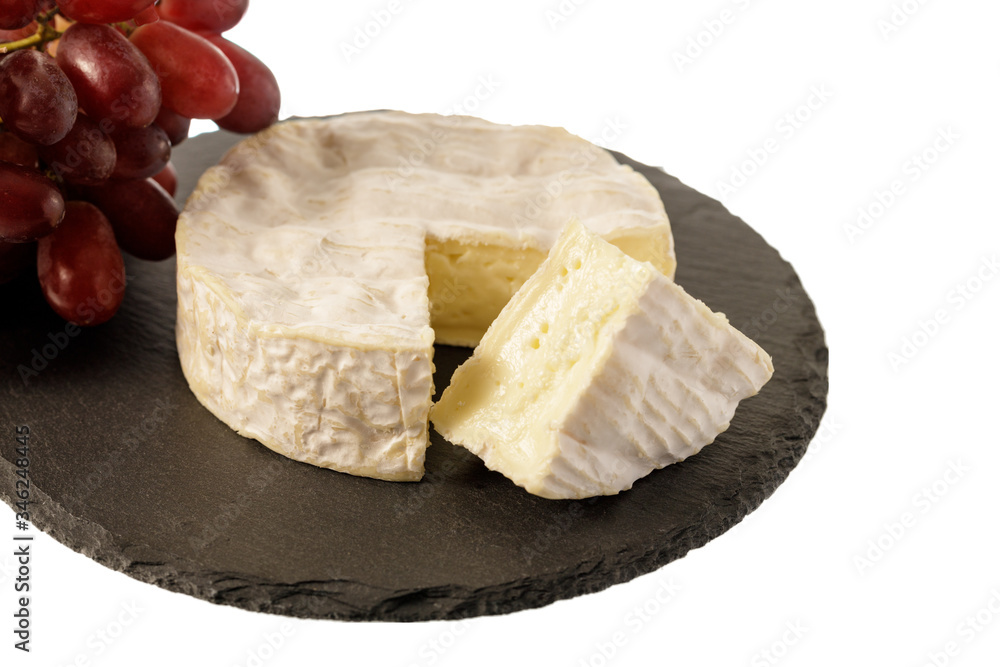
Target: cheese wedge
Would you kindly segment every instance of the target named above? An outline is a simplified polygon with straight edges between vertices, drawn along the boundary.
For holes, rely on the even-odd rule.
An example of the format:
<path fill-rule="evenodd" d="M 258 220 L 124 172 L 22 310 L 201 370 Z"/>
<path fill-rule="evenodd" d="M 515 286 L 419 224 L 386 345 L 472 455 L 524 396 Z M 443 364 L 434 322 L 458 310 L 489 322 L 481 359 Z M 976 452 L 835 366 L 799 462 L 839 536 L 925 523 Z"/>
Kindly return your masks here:
<path fill-rule="evenodd" d="M 197 399 L 230 427 L 293 459 L 355 474 L 390 480 L 417 480 L 422 474 L 433 385 L 433 343 L 474 346 L 519 286 L 536 271 L 568 218 L 578 216 L 605 238 L 670 275 L 676 266 L 669 223 L 657 191 L 639 174 L 591 144 L 559 128 L 502 126 L 474 118 L 376 112 L 283 123 L 241 143 L 202 177 L 179 220 L 177 234 L 177 346 L 183 371 Z"/>
<path fill-rule="evenodd" d="M 543 264 L 508 303 L 467 362 L 458 368 L 439 402 L 431 409 L 432 424 L 445 438 L 476 453 L 487 465 L 536 495 L 556 500 L 615 494 L 630 488 L 637 479 L 696 453 L 727 429 L 740 400 L 757 393 L 774 373 L 770 357 L 760 347 L 649 264 L 636 261 L 575 222 L 569 225 Z"/>

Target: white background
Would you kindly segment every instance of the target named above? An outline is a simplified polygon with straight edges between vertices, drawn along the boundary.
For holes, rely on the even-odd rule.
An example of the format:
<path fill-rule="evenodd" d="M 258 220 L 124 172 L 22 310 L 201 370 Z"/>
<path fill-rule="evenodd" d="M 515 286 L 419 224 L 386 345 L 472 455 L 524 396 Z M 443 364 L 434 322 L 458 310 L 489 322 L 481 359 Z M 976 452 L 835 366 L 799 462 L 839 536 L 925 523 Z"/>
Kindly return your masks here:
<path fill-rule="evenodd" d="M 283 115 L 318 115 L 377 108 L 448 112 L 458 107 L 496 122 L 558 124 L 591 139 L 613 123 L 625 129 L 607 144 L 718 198 L 735 170 L 754 171 L 725 201 L 794 264 L 817 305 L 831 348 L 830 408 L 809 456 L 765 505 L 721 538 L 657 572 L 604 592 L 505 617 L 418 624 L 357 624 L 288 620 L 214 605 L 133 581 L 39 534 L 34 547 L 34 651 L 29 657 L 11 650 L 12 556 L 0 554 L 0 663 L 40 665 L 333 665 L 646 665 L 995 665 L 1000 655 L 1000 560 L 997 324 L 1000 281 L 987 263 L 1000 252 L 996 210 L 1000 53 L 996 36 L 1000 5 L 986 0 L 842 0 L 836 3 L 766 0 L 563 2 L 566 20 L 551 24 L 560 2 L 404 0 L 391 20 L 349 63 L 341 47 L 389 1 L 256 0 L 244 22 L 229 35 L 273 66 L 284 91 Z M 134 622 L 108 644 L 97 633 L 115 630 L 125 604 L 138 608 Z M 495 93 L 472 100 L 481 77 L 496 81 Z M 772 149 L 763 167 L 742 163 L 767 146 Z M 864 228 L 856 226 L 859 206 L 879 213 Z M 878 202 L 898 179 L 896 199 L 879 212 Z M 656 597 L 665 581 L 678 589 L 666 603 Z M 610 660 L 601 655 L 617 632 L 621 641 Z M 12 525 L 13 513 L 2 505 L 0 525 Z M 907 9 L 889 32 L 894 5 Z M 679 62 L 692 39 L 704 45 Z M 636 621 L 635 607 L 649 609 L 646 620 Z"/>

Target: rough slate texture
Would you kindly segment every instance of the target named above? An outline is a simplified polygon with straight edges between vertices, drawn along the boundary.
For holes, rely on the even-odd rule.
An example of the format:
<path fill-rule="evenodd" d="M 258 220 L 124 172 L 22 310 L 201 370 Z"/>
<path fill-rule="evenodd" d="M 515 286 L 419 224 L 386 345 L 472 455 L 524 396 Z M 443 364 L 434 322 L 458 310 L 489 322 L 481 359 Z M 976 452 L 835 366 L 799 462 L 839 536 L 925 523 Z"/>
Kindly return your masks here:
<path fill-rule="evenodd" d="M 742 403 L 729 430 L 699 455 L 649 475 L 620 496 L 578 501 L 551 501 L 533 497 L 484 466 L 472 455 L 435 437 L 427 458 L 427 476 L 422 483 L 390 483 L 355 477 L 289 461 L 232 431 L 197 403 L 181 374 L 174 343 L 174 263 L 128 262 L 130 282 L 123 309 L 109 324 L 77 335 L 26 385 L 17 372 L 65 326 L 45 305 L 29 277 L 0 289 L 3 317 L 0 327 L 0 496 L 13 504 L 14 424 L 31 426 L 33 524 L 69 547 L 137 579 L 222 604 L 290 616 L 360 620 L 428 620 L 506 613 L 600 590 L 659 568 L 728 530 L 770 495 L 802 457 L 826 407 L 828 350 L 813 307 L 793 269 L 751 229 L 717 203 L 662 172 L 616 156 L 644 173 L 661 193 L 674 226 L 679 262 L 677 281 L 752 336 L 773 356 L 776 372 L 761 394 Z M 192 139 L 175 153 L 184 198 L 202 170 L 216 161 L 236 137 L 222 133 Z M 436 385 L 442 389 L 469 350 L 438 347 Z M 767 312 L 780 297 L 791 303 L 785 313 Z M 752 332 L 751 320 L 763 316 L 766 322 Z"/>

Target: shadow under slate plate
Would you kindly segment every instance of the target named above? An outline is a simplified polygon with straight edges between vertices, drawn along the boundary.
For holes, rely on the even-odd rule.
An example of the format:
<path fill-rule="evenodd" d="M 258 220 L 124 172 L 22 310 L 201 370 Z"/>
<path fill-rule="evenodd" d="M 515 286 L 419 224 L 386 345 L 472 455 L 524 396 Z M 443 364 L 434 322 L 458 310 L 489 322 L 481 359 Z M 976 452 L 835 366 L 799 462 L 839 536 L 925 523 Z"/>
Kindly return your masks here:
<path fill-rule="evenodd" d="M 390 483 L 346 475 L 288 460 L 230 430 L 195 400 L 180 370 L 174 342 L 175 300 L 173 260 L 158 264 L 128 260 L 129 286 L 121 312 L 106 325 L 61 340 L 64 324 L 48 310 L 30 276 L 0 288 L 0 422 L 3 426 L 0 494 L 9 505 L 14 503 L 15 424 L 31 427 L 32 522 L 63 544 L 134 578 L 217 603 L 290 616 L 363 620 L 430 620 L 512 612 L 599 590 L 659 568 L 728 530 L 770 495 L 802 457 L 826 407 L 828 350 L 814 308 L 793 269 L 751 229 L 717 203 L 660 171 L 616 155 L 642 172 L 660 192 L 673 224 L 679 261 L 678 282 L 753 337 L 774 357 L 775 375 L 761 393 L 740 405 L 730 429 L 695 457 L 652 473 L 618 496 L 579 501 L 549 501 L 529 495 L 468 453 L 434 435 L 422 483 Z M 184 200 L 202 170 L 215 163 L 237 137 L 220 132 L 191 139 L 174 153 Z M 442 389 L 470 350 L 438 346 L 436 385 Z M 35 351 L 53 356 L 39 373 L 24 380 L 17 367 L 31 367 Z M 751 321 L 764 315 L 767 323 L 752 331 Z M 773 318 L 776 299 L 789 308 Z"/>

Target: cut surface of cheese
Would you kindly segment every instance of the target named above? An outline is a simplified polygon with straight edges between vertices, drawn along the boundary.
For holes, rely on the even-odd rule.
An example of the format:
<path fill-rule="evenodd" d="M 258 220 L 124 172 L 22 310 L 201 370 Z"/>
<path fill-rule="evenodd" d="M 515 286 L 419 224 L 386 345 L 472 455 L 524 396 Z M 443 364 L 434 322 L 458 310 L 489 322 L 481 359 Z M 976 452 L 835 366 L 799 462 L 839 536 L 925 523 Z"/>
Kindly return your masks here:
<path fill-rule="evenodd" d="M 570 224 L 536 274 L 525 283 L 492 325 L 470 359 L 460 366 L 431 414 L 432 423 L 445 438 L 476 453 L 486 464 L 534 494 L 555 500 L 617 494 L 651 471 L 694 455 L 727 429 L 740 400 L 757 393 L 774 373 L 770 357 L 759 346 L 647 263 L 636 261 L 575 222 Z"/>
<path fill-rule="evenodd" d="M 180 217 L 177 230 L 178 350 L 184 374 L 199 401 L 235 430 L 290 458 L 351 473 L 390 480 L 417 480 L 422 474 L 433 385 L 433 343 L 474 346 L 512 295 L 538 268 L 568 219 L 578 216 L 604 238 L 672 276 L 675 264 L 670 225 L 656 190 L 641 176 L 603 150 L 558 128 L 504 126 L 473 118 L 396 112 L 374 112 L 282 123 L 239 144 L 203 176 Z"/>

